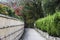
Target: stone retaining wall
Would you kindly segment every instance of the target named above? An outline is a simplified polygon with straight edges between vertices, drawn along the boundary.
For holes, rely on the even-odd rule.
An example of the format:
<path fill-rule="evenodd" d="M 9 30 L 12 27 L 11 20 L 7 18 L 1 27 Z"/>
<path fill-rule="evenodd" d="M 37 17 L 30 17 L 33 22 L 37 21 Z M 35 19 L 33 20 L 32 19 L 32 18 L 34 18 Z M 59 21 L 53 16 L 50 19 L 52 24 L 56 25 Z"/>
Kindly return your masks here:
<path fill-rule="evenodd" d="M 9 17 L 10 16 L 1 15 L 0 13 L 0 40 L 18 40 L 22 35 L 24 31 L 24 22 L 21 21 L 15 18 Z"/>

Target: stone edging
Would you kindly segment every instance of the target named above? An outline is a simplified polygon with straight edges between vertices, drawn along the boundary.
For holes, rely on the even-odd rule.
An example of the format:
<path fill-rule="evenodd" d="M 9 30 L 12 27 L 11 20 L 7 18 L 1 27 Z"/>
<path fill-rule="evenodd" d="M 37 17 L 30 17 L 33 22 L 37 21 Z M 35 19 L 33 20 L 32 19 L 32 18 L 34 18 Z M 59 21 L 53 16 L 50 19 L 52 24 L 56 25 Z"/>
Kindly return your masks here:
<path fill-rule="evenodd" d="M 34 29 L 41 34 L 45 39 L 46 37 L 46 40 L 60 40 L 60 38 L 56 37 L 49 36 L 49 34 L 40 30 L 36 28 Z"/>

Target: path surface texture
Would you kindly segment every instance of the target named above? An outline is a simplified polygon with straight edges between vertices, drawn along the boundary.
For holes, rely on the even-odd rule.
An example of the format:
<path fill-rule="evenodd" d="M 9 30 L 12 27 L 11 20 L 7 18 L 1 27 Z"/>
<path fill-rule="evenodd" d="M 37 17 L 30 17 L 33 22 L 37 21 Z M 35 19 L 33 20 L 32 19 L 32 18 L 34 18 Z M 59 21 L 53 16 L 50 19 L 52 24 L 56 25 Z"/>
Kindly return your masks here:
<path fill-rule="evenodd" d="M 37 31 L 34 30 L 36 29 L 29 28 L 25 28 L 25 32 L 23 38 L 23 40 L 47 40 L 41 36 Z"/>

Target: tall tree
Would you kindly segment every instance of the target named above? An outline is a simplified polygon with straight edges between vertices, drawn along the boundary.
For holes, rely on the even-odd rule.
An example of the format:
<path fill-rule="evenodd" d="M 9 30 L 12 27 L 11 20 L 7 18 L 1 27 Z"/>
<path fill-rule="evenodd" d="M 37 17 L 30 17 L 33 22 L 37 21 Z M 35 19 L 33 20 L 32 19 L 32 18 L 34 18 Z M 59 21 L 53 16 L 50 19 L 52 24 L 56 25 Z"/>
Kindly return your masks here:
<path fill-rule="evenodd" d="M 44 9 L 47 14 L 53 14 L 57 11 L 55 10 L 60 10 L 60 0 L 41 0 L 45 3 L 43 3 Z"/>
<path fill-rule="evenodd" d="M 45 17 L 44 16 L 44 14 L 42 9 L 41 2 L 40 0 L 32 0 L 34 1 L 25 2 L 25 6 L 24 7 L 23 12 L 25 23 L 25 27 L 33 27 L 34 26 L 34 22 L 39 18 Z"/>

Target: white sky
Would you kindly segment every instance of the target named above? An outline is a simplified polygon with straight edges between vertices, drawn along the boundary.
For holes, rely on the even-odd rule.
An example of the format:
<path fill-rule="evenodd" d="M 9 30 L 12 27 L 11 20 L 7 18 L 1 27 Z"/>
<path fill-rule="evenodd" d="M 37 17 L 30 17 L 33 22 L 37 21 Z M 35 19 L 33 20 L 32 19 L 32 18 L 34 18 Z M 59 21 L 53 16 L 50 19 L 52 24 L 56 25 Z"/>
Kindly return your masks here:
<path fill-rule="evenodd" d="M 7 0 L 0 0 L 0 2 L 7 2 Z"/>

